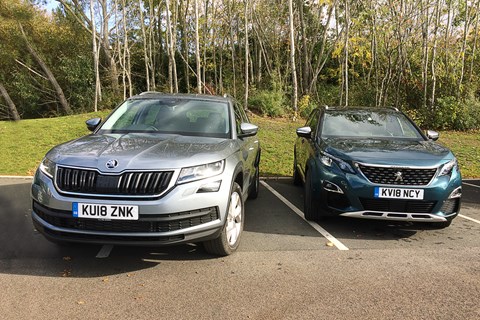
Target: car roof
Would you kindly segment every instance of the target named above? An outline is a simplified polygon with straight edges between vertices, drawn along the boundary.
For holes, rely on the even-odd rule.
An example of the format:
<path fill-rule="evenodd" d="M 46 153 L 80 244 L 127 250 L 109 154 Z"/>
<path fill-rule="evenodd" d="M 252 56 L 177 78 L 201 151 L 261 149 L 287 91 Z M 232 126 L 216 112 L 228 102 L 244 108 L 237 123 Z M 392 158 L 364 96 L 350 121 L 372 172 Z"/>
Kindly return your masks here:
<path fill-rule="evenodd" d="M 164 93 L 152 91 L 147 91 L 131 97 L 127 100 L 155 99 L 176 99 L 197 100 L 223 102 L 227 102 L 231 101 L 231 98 L 227 96 L 221 96 L 201 94 L 196 94 L 180 93 L 176 94 Z"/>

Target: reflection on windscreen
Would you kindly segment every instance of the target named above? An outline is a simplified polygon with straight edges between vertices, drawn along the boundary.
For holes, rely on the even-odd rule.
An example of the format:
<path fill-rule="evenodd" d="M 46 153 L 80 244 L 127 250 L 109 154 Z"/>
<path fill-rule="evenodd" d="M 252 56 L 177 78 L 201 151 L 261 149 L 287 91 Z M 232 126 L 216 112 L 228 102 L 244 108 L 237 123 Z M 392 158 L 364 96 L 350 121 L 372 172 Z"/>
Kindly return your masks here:
<path fill-rule="evenodd" d="M 220 102 L 204 101 L 180 99 L 172 100 L 144 99 L 146 100 L 135 100 L 127 101 L 114 112 L 101 128 L 103 132 L 119 133 L 134 132 L 154 132 L 198 136 L 204 136 L 226 138 L 230 137 L 230 131 L 228 111 L 228 104 Z"/>
<path fill-rule="evenodd" d="M 330 112 L 325 114 L 321 133 L 321 137 L 366 137 L 389 138 L 394 137 L 398 138 L 417 139 L 422 139 L 421 135 L 413 125 L 401 114 L 364 111 L 355 111 L 353 112 Z"/>

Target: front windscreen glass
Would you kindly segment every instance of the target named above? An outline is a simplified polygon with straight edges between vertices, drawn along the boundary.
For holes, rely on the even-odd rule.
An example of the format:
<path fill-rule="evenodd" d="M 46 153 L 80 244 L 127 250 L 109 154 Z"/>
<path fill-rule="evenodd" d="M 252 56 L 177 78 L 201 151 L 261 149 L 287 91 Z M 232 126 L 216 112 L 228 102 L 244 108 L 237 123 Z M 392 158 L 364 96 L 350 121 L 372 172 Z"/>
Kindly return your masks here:
<path fill-rule="evenodd" d="M 196 136 L 202 136 L 224 138 L 230 138 L 230 132 L 228 104 L 224 102 L 219 102 L 204 100 L 172 99 L 139 99 L 135 100 L 128 100 L 115 110 L 102 126 L 99 133 L 165 133 Z"/>
<path fill-rule="evenodd" d="M 420 140 L 424 139 L 413 124 L 401 113 L 363 110 L 357 110 L 347 111 L 336 110 L 325 113 L 322 124 L 321 137 L 326 138 L 346 137 L 359 138 L 394 138 Z"/>

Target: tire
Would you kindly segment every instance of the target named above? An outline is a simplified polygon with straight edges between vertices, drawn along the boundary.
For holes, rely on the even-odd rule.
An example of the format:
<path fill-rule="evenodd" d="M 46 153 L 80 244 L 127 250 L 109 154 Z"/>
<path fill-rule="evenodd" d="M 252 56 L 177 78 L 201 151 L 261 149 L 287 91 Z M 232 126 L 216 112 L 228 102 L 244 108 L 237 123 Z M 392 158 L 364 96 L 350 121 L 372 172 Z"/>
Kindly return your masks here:
<path fill-rule="evenodd" d="M 225 222 L 220 235 L 218 238 L 204 242 L 204 247 L 208 253 L 220 256 L 227 256 L 235 252 L 239 246 L 242 233 L 244 226 L 244 200 L 243 200 L 241 187 L 235 182 L 232 187 L 227 208 L 227 213 Z"/>
<path fill-rule="evenodd" d="M 302 181 L 300 176 L 298 172 L 297 165 L 296 157 L 294 156 L 293 173 L 293 184 L 298 186 L 302 185 Z"/>
<path fill-rule="evenodd" d="M 304 213 L 305 219 L 310 221 L 319 220 L 323 219 L 324 217 L 320 212 L 320 204 L 319 200 L 315 198 L 315 193 L 313 189 L 311 173 L 307 170 L 304 191 Z"/>
<path fill-rule="evenodd" d="M 252 184 L 250 185 L 249 190 L 249 194 L 248 199 L 257 199 L 259 191 L 260 178 L 259 171 L 259 166 L 256 167 L 256 168 L 254 180 Z"/>

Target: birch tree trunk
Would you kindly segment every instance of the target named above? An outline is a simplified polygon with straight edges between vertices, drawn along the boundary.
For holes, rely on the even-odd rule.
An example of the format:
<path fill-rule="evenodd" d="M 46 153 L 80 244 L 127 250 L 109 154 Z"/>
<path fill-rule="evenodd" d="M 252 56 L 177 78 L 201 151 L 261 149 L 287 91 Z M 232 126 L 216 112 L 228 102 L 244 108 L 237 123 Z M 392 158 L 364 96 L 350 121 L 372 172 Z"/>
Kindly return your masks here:
<path fill-rule="evenodd" d="M 29 41 L 25 33 L 21 24 L 19 24 L 22 36 L 25 42 L 27 49 L 32 56 L 39 65 L 43 71 L 54 88 L 59 102 L 62 109 L 63 113 L 70 114 L 72 111 L 66 99 L 63 91 L 50 69 L 33 47 Z"/>
<path fill-rule="evenodd" d="M 430 102 L 433 107 L 435 105 L 436 93 L 436 86 L 437 82 L 436 71 L 436 67 L 437 45 L 437 37 L 440 20 L 440 5 L 441 1 L 436 2 L 435 11 L 435 22 L 433 32 L 432 58 L 431 63 L 432 85 L 431 100 Z"/>
<path fill-rule="evenodd" d="M 465 0 L 465 18 L 463 35 L 462 46 L 460 54 L 461 60 L 461 67 L 460 76 L 458 84 L 458 94 L 460 94 L 462 90 L 462 87 L 465 70 L 465 59 L 467 43 L 467 39 L 469 31 L 470 25 L 470 13 L 471 9 L 469 9 L 470 0 Z"/>
<path fill-rule="evenodd" d="M 187 92 L 190 92 L 190 73 L 189 68 L 190 68 L 188 60 L 189 54 L 189 49 L 188 36 L 186 22 L 187 18 L 189 14 L 189 0 L 185 1 L 180 1 L 179 24 L 180 22 L 180 34 L 182 38 L 184 66 L 184 71 L 185 83 Z M 182 11 L 184 12 L 182 15 Z"/>
<path fill-rule="evenodd" d="M 245 13 L 244 11 L 245 18 L 244 16 L 245 38 L 245 71 L 244 69 L 245 75 L 244 73 L 245 79 L 245 86 L 244 105 L 244 109 L 248 109 L 249 84 L 249 45 L 248 24 L 248 0 L 244 0 L 244 7 Z"/>
<path fill-rule="evenodd" d="M 140 15 L 140 24 L 143 41 L 143 50 L 144 60 L 145 72 L 146 86 L 147 86 L 146 90 L 150 92 L 150 79 L 149 64 L 148 47 L 148 43 L 147 34 L 145 26 L 145 21 L 143 13 L 143 5 L 142 7 L 143 2 L 142 0 L 138 0 L 138 7 Z"/>
<path fill-rule="evenodd" d="M 471 82 L 472 80 L 474 66 L 474 62 L 476 57 L 477 44 L 478 36 L 478 29 L 480 12 L 480 1 L 477 0 L 476 4 L 475 23 L 474 30 L 473 35 L 474 33 L 474 38 L 472 50 L 469 77 L 468 81 Z"/>
<path fill-rule="evenodd" d="M 92 50 L 94 63 L 95 83 L 95 90 L 94 107 L 94 111 L 97 112 L 98 110 L 98 101 L 101 100 L 101 86 L 99 70 L 99 52 L 97 48 L 97 38 L 96 29 L 94 4 L 94 0 L 90 0 L 90 12 L 92 24 L 91 23 L 92 29 Z"/>
<path fill-rule="evenodd" d="M 233 96 L 236 96 L 236 91 L 237 93 L 236 86 L 236 62 L 235 47 L 234 34 L 233 27 L 233 23 L 231 23 L 230 26 L 230 42 L 231 56 L 232 66 L 233 86 Z M 233 11 L 232 7 L 233 5 L 233 1 L 229 1 L 228 4 L 228 15 L 229 19 L 228 20 L 233 22 Z"/>
<path fill-rule="evenodd" d="M 167 33 L 168 34 L 167 41 L 168 45 L 169 67 L 169 78 L 170 88 L 171 92 L 178 93 L 178 81 L 175 56 L 175 39 L 173 35 L 171 19 L 170 14 L 173 12 L 170 8 L 170 0 L 166 0 L 166 11 Z"/>
<path fill-rule="evenodd" d="M 102 22 L 102 30 L 101 39 L 103 51 L 105 54 L 105 59 L 107 62 L 109 74 L 113 92 L 117 95 L 119 92 L 119 87 L 118 72 L 116 62 L 111 50 L 109 26 L 109 19 L 111 15 L 108 11 L 108 0 L 99 0 L 102 10 L 103 21 Z M 78 10 L 81 10 L 81 6 L 78 6 Z"/>
<path fill-rule="evenodd" d="M 197 87 L 197 91 L 200 95 L 202 92 L 201 69 L 200 51 L 199 40 L 199 15 L 198 4 L 198 0 L 195 0 L 195 4 L 194 2 L 195 8 L 195 47 L 196 67 Z"/>
<path fill-rule="evenodd" d="M 11 99 L 7 91 L 3 85 L 4 84 L 0 83 L 0 93 L 4 98 L 7 104 L 10 116 L 11 116 L 14 121 L 18 121 L 21 119 L 14 103 Z"/>
<path fill-rule="evenodd" d="M 297 116 L 298 106 L 297 108 L 298 94 L 298 89 L 297 78 L 295 58 L 294 25 L 293 1 L 294 0 L 289 0 L 289 18 L 290 40 L 290 60 L 292 72 L 292 83 L 293 95 L 292 100 L 294 113 L 295 111 L 294 120 L 295 120 Z"/>
<path fill-rule="evenodd" d="M 349 69 L 349 36 L 350 18 L 350 14 L 349 1 L 351 0 L 346 0 L 345 3 L 345 32 L 344 53 L 345 57 L 344 64 L 344 77 L 345 99 L 345 106 L 348 106 L 349 96 L 349 79 L 348 75 Z"/>

